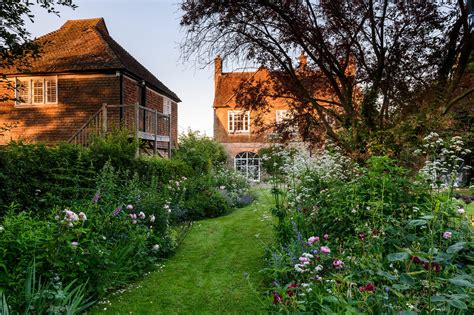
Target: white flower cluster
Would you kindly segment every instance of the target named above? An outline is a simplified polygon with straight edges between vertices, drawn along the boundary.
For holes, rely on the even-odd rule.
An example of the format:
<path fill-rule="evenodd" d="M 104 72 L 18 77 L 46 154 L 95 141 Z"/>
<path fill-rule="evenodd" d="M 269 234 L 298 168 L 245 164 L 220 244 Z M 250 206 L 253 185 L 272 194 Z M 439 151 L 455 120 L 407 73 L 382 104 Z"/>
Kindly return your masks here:
<path fill-rule="evenodd" d="M 275 167 L 279 167 L 279 172 L 283 177 L 278 180 L 285 183 L 288 191 L 288 195 L 289 205 L 293 208 L 310 198 L 314 188 L 313 180 L 316 178 L 324 182 L 331 182 L 349 179 L 355 169 L 354 165 L 350 159 L 342 154 L 338 148 L 332 145 L 327 145 L 327 149 L 318 152 L 312 156 L 308 151 L 301 148 L 281 147 L 277 147 L 273 150 L 272 157 L 264 156 L 263 160 L 269 160 L 272 158 L 283 163 L 279 165 L 275 162 Z"/>
<path fill-rule="evenodd" d="M 416 154 L 426 154 L 427 158 L 423 167 L 420 171 L 420 175 L 430 182 L 431 186 L 434 188 L 446 187 L 451 184 L 457 186 L 461 172 L 466 169 L 470 168 L 470 166 L 465 165 L 463 157 L 472 151 L 464 148 L 464 143 L 461 137 L 457 136 L 452 137 L 450 140 L 443 140 L 438 134 L 433 132 L 424 138 L 423 150 L 416 150 Z"/>
<path fill-rule="evenodd" d="M 65 215 L 62 221 L 62 223 L 66 224 L 68 227 L 72 227 L 74 226 L 74 222 L 82 221 L 83 222 L 87 220 L 87 217 L 85 213 L 83 212 L 79 212 L 79 214 L 77 214 L 74 212 L 68 209 L 65 209 L 63 212 Z M 59 216 L 56 216 L 56 219 L 59 219 Z"/>

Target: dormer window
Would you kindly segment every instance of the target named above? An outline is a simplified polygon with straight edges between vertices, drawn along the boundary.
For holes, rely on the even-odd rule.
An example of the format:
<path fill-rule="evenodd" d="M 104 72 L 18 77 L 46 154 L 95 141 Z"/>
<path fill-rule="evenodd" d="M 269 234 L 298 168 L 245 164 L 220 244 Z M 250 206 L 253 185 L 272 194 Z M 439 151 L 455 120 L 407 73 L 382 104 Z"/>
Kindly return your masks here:
<path fill-rule="evenodd" d="M 47 77 L 28 77 L 16 78 L 16 93 L 17 105 L 34 105 L 57 104 L 58 100 L 57 77 L 55 76 L 51 76 Z"/>
<path fill-rule="evenodd" d="M 250 115 L 248 111 L 229 111 L 228 114 L 228 129 L 229 133 L 247 133 L 249 132 L 250 122 Z"/>

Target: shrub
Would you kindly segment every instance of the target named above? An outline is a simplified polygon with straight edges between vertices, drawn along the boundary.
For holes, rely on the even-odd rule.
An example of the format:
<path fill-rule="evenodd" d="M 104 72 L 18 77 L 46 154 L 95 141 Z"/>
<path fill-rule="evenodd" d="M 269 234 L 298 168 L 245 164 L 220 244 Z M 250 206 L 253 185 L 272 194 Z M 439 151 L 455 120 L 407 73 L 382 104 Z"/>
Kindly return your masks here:
<path fill-rule="evenodd" d="M 206 174 L 210 172 L 213 167 L 216 167 L 226 162 L 227 158 L 224 147 L 220 144 L 207 136 L 200 135 L 199 132 L 195 132 L 189 131 L 188 133 L 180 136 L 179 148 L 173 152 L 173 159 L 184 161 L 191 166 L 196 175 Z"/>

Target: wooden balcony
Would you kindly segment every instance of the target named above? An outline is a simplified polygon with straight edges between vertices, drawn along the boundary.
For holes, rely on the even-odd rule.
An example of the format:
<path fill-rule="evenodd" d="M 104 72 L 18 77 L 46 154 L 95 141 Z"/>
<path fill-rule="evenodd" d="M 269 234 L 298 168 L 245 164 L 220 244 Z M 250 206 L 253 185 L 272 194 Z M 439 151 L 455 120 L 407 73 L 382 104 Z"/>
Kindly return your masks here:
<path fill-rule="evenodd" d="M 104 104 L 101 109 L 91 116 L 88 120 L 67 142 L 71 143 L 86 146 L 90 144 L 92 137 L 104 135 L 115 130 L 125 130 L 129 132 L 131 137 L 135 137 L 151 145 L 154 154 L 158 154 L 158 150 L 166 150 L 169 157 L 171 150 L 171 132 L 170 115 L 166 115 L 150 108 L 144 107 L 138 104 L 132 105 L 110 105 Z"/>

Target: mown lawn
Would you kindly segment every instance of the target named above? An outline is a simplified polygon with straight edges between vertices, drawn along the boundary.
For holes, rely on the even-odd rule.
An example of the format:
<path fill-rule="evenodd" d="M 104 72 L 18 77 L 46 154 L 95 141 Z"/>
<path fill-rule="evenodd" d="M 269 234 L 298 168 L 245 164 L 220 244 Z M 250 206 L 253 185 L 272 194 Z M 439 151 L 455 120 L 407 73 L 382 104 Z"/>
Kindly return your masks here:
<path fill-rule="evenodd" d="M 132 314 L 185 313 L 254 313 L 262 308 L 260 301 L 263 279 L 259 272 L 264 266 L 263 256 L 264 252 L 264 245 L 272 241 L 272 221 L 270 211 L 272 200 L 268 190 L 256 190 L 257 200 L 250 205 L 223 217 L 196 222 L 191 231 L 174 256 L 163 262 L 164 268 L 151 274 L 124 293 L 110 298 L 110 303 L 98 305 L 91 313 L 96 314 Z"/>

